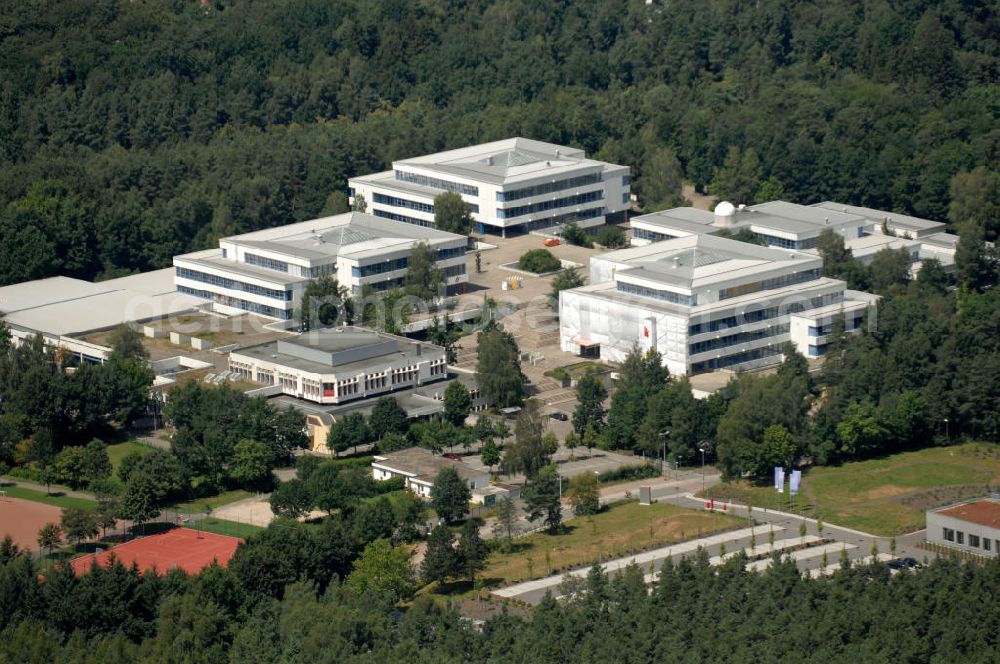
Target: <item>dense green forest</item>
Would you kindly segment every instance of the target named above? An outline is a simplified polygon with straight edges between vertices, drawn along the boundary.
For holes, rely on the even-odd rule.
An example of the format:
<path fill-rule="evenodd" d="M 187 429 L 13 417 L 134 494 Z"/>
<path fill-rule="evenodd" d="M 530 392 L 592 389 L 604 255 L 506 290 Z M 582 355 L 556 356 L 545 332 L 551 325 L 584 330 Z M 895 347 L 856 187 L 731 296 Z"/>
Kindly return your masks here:
<path fill-rule="evenodd" d="M 708 553 L 663 568 L 657 588 L 648 595 L 640 568 L 631 566 L 610 581 L 596 569 L 560 604 L 548 597 L 525 618 L 520 611 L 498 615 L 478 628 L 428 597 L 418 598 L 406 612 L 395 611 L 392 593 L 383 586 L 357 583 L 357 564 L 343 585 L 336 581 L 338 571 L 347 571 L 343 534 L 320 532 L 310 535 L 301 527 L 275 529 L 241 547 L 229 568 L 213 567 L 193 578 L 175 569 L 163 576 L 142 575 L 118 565 L 77 578 L 65 568 L 40 581 L 30 558 L 4 545 L 0 555 L 0 663 L 254 663 L 392 662 L 601 663 L 676 662 L 993 662 L 1000 643 L 1000 614 L 995 599 L 1000 589 L 1000 561 L 978 566 L 942 559 L 920 571 L 891 577 L 885 566 L 847 568 L 826 579 L 804 579 L 791 562 L 780 562 L 762 574 L 744 571 L 745 559 L 736 557 L 719 570 L 708 565 Z M 292 585 L 268 585 L 274 579 L 289 581 Z M 263 555 L 276 564 L 259 566 Z"/>
<path fill-rule="evenodd" d="M 219 235 L 276 225 L 341 209 L 347 176 L 385 168 L 392 159 L 514 135 L 576 145 L 601 158 L 631 165 L 641 202 L 651 207 L 673 199 L 680 174 L 704 188 L 722 167 L 737 168 L 746 198 L 758 189 L 802 203 L 830 199 L 948 219 L 955 175 L 1000 163 L 999 12 L 990 0 L 761 1 L 701 0 L 470 1 L 264 0 L 82 1 L 5 2 L 0 16 L 0 284 L 57 274 L 102 278 L 169 265 L 172 254 L 210 245 Z"/>

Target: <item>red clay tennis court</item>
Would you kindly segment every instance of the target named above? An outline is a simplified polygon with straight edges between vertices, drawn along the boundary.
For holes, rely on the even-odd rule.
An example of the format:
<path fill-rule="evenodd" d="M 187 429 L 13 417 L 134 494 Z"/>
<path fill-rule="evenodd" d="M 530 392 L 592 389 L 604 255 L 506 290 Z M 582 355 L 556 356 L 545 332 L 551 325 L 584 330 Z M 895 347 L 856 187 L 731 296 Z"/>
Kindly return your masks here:
<path fill-rule="evenodd" d="M 190 574 L 195 574 L 211 564 L 213 560 L 224 566 L 228 563 L 242 539 L 183 528 L 174 528 L 164 533 L 143 537 L 124 543 L 98 554 L 88 554 L 75 558 L 70 563 L 75 573 L 79 575 L 89 571 L 93 562 L 103 567 L 107 567 L 112 553 L 124 566 L 130 566 L 134 563 L 143 571 L 154 569 L 159 573 L 165 573 L 176 567 Z"/>

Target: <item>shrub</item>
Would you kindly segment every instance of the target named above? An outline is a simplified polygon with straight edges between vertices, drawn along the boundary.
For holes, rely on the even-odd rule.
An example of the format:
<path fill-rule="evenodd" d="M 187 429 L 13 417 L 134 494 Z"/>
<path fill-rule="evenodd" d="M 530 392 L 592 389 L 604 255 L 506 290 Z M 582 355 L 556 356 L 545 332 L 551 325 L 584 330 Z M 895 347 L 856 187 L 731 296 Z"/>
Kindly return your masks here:
<path fill-rule="evenodd" d="M 646 463 L 646 464 L 635 466 L 624 466 L 611 470 L 600 473 L 598 477 L 599 481 L 603 484 L 622 481 L 628 481 L 655 477 L 659 475 L 658 469 L 652 464 Z"/>
<path fill-rule="evenodd" d="M 520 269 L 538 274 L 555 271 L 561 269 L 561 262 L 551 252 L 546 249 L 535 249 L 527 252 L 520 257 L 518 264 Z"/>
<path fill-rule="evenodd" d="M 569 222 L 564 225 L 561 235 L 563 239 L 568 243 L 573 245 L 585 247 L 590 247 L 592 243 L 592 239 L 584 230 L 580 228 L 573 222 Z"/>
<path fill-rule="evenodd" d="M 595 236 L 596 242 L 604 247 L 611 248 L 622 247 L 625 243 L 625 233 L 620 227 L 613 225 L 605 225 L 598 230 Z"/>

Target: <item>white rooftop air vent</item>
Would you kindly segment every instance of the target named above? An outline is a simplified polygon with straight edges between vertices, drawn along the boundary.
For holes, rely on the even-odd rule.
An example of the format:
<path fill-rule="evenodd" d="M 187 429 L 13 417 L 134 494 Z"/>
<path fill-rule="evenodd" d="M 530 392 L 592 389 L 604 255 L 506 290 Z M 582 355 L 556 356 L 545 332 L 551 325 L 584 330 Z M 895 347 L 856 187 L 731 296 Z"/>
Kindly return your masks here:
<path fill-rule="evenodd" d="M 824 217 L 824 221 L 826 225 L 829 225 L 829 217 Z"/>
<path fill-rule="evenodd" d="M 559 159 L 561 155 L 560 149 L 559 151 L 558 148 L 555 152 L 555 155 L 556 159 Z"/>
<path fill-rule="evenodd" d="M 745 210 L 747 206 L 744 204 L 740 204 L 738 207 L 739 211 L 743 211 Z"/>
<path fill-rule="evenodd" d="M 487 157 L 487 165 L 492 166 L 494 165 L 494 157 L 491 155 Z"/>
<path fill-rule="evenodd" d="M 673 266 L 674 268 L 678 268 L 681 264 L 681 260 L 679 256 L 674 256 L 673 259 Z"/>
<path fill-rule="evenodd" d="M 551 161 L 546 161 L 546 166 L 551 166 Z"/>

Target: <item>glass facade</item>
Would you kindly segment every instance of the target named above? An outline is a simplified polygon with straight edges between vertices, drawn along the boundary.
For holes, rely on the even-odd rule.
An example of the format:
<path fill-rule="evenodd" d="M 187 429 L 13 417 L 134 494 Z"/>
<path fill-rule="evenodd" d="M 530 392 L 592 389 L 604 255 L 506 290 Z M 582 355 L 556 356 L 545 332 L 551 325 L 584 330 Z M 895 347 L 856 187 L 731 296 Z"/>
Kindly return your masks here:
<path fill-rule="evenodd" d="M 815 337 L 828 335 L 832 330 L 832 322 L 818 327 L 810 326 L 809 331 L 809 336 Z M 855 317 L 845 319 L 845 331 L 851 331 L 857 329 L 863 323 L 863 317 Z"/>
<path fill-rule="evenodd" d="M 253 265 L 267 269 L 285 273 L 289 273 L 289 263 L 276 260 L 250 253 L 244 253 L 244 262 L 248 264 Z"/>
<path fill-rule="evenodd" d="M 405 223 L 409 223 L 414 225 L 426 227 L 434 227 L 434 223 L 430 221 L 419 219 L 404 215 L 398 214 L 377 208 L 375 208 L 372 213 L 375 216 Z"/>
<path fill-rule="evenodd" d="M 744 284 L 730 288 L 720 290 L 718 299 L 722 300 L 762 291 L 773 290 L 818 279 L 822 276 L 820 268 L 815 268 L 760 281 Z"/>
<path fill-rule="evenodd" d="M 653 241 L 659 241 L 673 239 L 677 238 L 675 236 L 646 229 L 643 228 L 633 227 L 632 232 L 634 238 L 639 239 L 643 239 Z"/>
<path fill-rule="evenodd" d="M 466 251 L 465 247 L 457 247 L 453 248 L 441 249 L 437 251 L 437 256 L 436 260 L 440 261 L 459 257 L 465 255 Z"/>
<path fill-rule="evenodd" d="M 769 345 L 764 347 L 736 354 L 718 358 L 715 358 L 691 364 L 691 369 L 692 373 L 715 370 L 728 367 L 750 361 L 780 355 L 782 352 L 782 345 Z"/>
<path fill-rule="evenodd" d="M 195 289 L 180 285 L 178 285 L 176 291 L 212 300 L 223 305 L 266 316 L 283 320 L 290 320 L 292 316 L 292 310 L 285 310 L 224 295 Z"/>
<path fill-rule="evenodd" d="M 378 193 L 374 193 L 373 198 L 373 202 L 375 203 L 405 208 L 426 213 L 433 214 L 434 210 L 433 205 L 385 195 Z"/>
<path fill-rule="evenodd" d="M 624 293 L 646 297 L 669 302 L 686 306 L 694 306 L 696 302 L 695 296 L 675 293 L 670 291 L 655 289 L 625 282 L 618 281 L 616 284 L 616 290 Z"/>
<path fill-rule="evenodd" d="M 811 238 L 800 240 L 792 240 L 767 234 L 754 232 L 754 235 L 768 246 L 792 249 L 801 249 L 816 248 L 817 238 Z"/>
<path fill-rule="evenodd" d="M 509 191 L 498 191 L 495 198 L 499 202 L 508 202 L 520 200 L 534 196 L 546 194 L 573 188 L 595 184 L 602 182 L 602 176 L 600 172 L 587 175 L 546 183 Z"/>
<path fill-rule="evenodd" d="M 777 317 L 782 315 L 796 313 L 834 304 L 842 300 L 842 293 L 835 293 L 816 297 L 805 301 L 793 302 L 783 307 L 774 306 L 761 309 L 755 309 L 718 319 L 689 325 L 689 335 L 693 335 L 734 328 L 743 325 Z"/>
<path fill-rule="evenodd" d="M 176 267 L 176 276 L 231 290 L 237 290 L 282 301 L 291 301 L 292 297 L 291 291 L 277 290 L 243 282 L 182 267 Z"/>
<path fill-rule="evenodd" d="M 578 205 L 603 199 L 603 191 L 594 191 L 558 199 L 538 202 L 533 204 L 504 209 L 499 208 L 496 210 L 498 219 L 507 219 L 574 205 Z"/>
<path fill-rule="evenodd" d="M 788 333 L 790 329 L 790 324 L 786 323 L 748 332 L 742 332 L 689 344 L 689 354 L 695 354 L 755 341 L 769 337 Z"/>
<path fill-rule="evenodd" d="M 449 181 L 399 170 L 395 170 L 394 175 L 395 179 L 401 181 L 408 182 L 435 189 L 474 196 L 478 196 L 479 192 L 478 187 L 461 183 Z"/>

